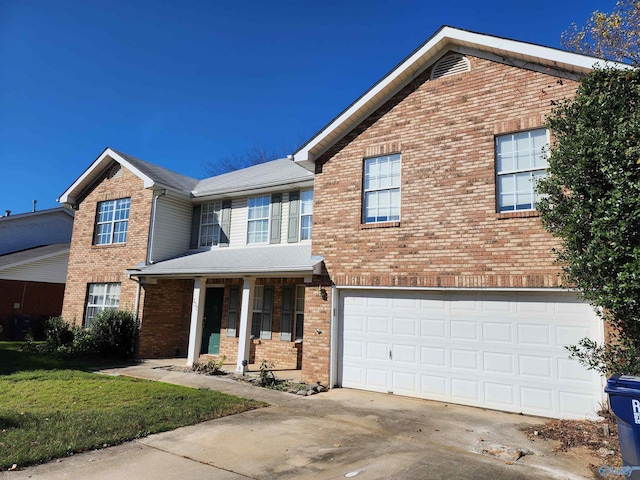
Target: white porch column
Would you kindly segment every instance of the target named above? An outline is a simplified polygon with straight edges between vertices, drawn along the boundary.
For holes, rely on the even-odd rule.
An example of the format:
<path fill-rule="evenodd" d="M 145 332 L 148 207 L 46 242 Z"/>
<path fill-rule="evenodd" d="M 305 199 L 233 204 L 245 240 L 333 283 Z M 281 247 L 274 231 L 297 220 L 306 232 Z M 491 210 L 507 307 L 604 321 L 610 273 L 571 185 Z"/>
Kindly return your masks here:
<path fill-rule="evenodd" d="M 201 347 L 204 311 L 206 292 L 206 278 L 198 277 L 194 279 L 194 284 L 192 306 L 188 350 L 187 365 L 191 366 L 198 361 Z"/>
<path fill-rule="evenodd" d="M 237 372 L 243 372 L 242 360 L 249 360 L 250 348 L 251 326 L 253 306 L 254 289 L 255 283 L 255 278 L 245 277 L 243 285 L 241 307 L 239 336 L 238 343 Z"/>

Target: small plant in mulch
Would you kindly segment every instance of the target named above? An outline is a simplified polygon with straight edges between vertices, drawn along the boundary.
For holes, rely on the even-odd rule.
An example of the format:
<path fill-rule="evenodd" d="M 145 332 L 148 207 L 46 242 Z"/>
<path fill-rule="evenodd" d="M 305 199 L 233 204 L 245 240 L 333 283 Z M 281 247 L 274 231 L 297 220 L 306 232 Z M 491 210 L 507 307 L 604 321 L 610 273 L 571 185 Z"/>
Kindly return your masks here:
<path fill-rule="evenodd" d="M 214 360 L 210 360 L 206 362 L 197 362 L 192 365 L 192 370 L 198 373 L 209 375 L 226 375 L 226 372 L 221 369 L 227 356 L 223 356 L 223 357 L 216 361 Z"/>

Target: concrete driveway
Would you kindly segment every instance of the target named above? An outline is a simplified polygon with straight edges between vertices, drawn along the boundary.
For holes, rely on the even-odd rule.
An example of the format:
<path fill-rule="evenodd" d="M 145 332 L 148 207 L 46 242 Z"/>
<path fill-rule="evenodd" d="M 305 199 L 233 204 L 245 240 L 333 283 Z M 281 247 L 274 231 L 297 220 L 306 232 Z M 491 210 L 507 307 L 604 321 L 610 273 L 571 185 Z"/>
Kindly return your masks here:
<path fill-rule="evenodd" d="M 272 479 L 307 478 L 330 479 L 346 478 L 369 479 L 491 479 L 593 478 L 584 460 L 567 454 L 554 454 L 553 445 L 543 441 L 530 442 L 520 430 L 523 425 L 539 424 L 543 421 L 537 418 L 441 403 L 338 388 L 309 398 L 259 388 L 216 377 L 167 371 L 160 366 L 143 365 L 106 373 L 118 373 L 219 390 L 270 402 L 269 407 L 159 434 L 118 446 L 77 455 L 21 471 L 0 473 L 2 479 L 115 479 Z"/>

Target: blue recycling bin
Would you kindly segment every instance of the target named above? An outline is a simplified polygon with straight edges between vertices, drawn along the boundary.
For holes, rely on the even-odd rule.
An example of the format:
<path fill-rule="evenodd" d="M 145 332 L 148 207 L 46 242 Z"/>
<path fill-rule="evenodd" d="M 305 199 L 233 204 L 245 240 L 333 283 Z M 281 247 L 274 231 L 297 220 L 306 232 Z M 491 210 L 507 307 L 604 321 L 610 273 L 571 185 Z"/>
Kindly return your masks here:
<path fill-rule="evenodd" d="M 640 377 L 625 375 L 613 375 L 607 382 L 605 391 L 609 396 L 610 406 L 617 419 L 619 440 L 623 463 L 627 468 L 627 474 L 631 474 L 630 478 L 640 479 Z"/>

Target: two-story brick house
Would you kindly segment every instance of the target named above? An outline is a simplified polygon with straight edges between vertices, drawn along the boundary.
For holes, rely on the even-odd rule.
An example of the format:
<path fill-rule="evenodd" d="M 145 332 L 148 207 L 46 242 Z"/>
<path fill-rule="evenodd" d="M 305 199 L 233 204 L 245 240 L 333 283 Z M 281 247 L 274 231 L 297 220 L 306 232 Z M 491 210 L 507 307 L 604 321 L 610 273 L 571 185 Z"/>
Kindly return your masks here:
<path fill-rule="evenodd" d="M 591 308 L 561 286 L 551 250 L 556 243 L 542 228 L 535 209 L 534 179 L 546 172 L 543 151 L 551 137 L 543 122 L 556 103 L 573 95 L 580 78 L 591 70 L 597 59 L 535 45 L 444 27 L 294 153 L 293 157 L 198 181 L 107 149 L 59 199 L 77 208 L 63 316 L 88 325 L 95 311 L 114 305 L 130 308 L 141 317 L 140 357 L 186 355 L 190 364 L 202 355 L 227 355 L 242 369 L 242 361 L 268 360 L 283 368 L 301 368 L 304 380 L 548 416 L 577 417 L 592 416 L 602 398 L 602 379 L 568 359 L 564 346 L 586 336 L 602 341 L 604 328 Z"/>
<path fill-rule="evenodd" d="M 134 311 L 141 320 L 139 357 L 187 356 L 189 365 L 203 355 L 232 358 L 240 371 L 244 360 L 251 364 L 265 359 L 281 368 L 301 368 L 305 290 L 313 285 L 313 275 L 320 272 L 321 259 L 312 257 L 310 244 L 313 201 L 313 174 L 290 159 L 282 159 L 200 181 L 181 175 L 107 148 L 61 196 L 60 202 L 75 208 L 77 221 L 74 228 L 63 317 L 88 327 L 96 313 L 108 307 L 117 307 Z"/>

